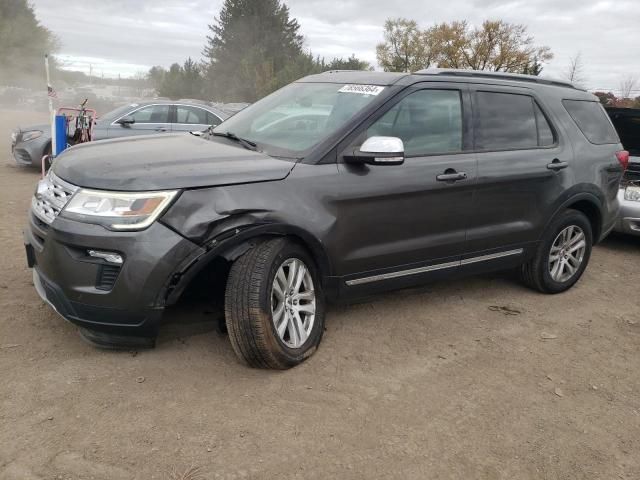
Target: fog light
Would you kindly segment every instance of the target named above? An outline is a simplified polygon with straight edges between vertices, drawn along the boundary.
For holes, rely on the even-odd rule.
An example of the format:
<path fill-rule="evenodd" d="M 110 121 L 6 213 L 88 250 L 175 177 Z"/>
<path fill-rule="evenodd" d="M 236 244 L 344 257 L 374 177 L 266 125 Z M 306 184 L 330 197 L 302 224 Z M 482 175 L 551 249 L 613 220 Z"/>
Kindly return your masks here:
<path fill-rule="evenodd" d="M 88 250 L 87 252 L 89 256 L 102 259 L 110 263 L 121 265 L 123 262 L 122 256 L 116 253 L 92 250 Z"/>

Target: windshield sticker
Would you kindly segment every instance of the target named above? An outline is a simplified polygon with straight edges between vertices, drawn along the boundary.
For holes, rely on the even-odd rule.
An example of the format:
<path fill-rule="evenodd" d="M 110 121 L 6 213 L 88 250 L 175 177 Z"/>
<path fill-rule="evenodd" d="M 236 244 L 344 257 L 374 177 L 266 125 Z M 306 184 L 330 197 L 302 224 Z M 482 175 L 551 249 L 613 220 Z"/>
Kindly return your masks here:
<path fill-rule="evenodd" d="M 383 91 L 385 87 L 373 85 L 368 85 L 352 84 L 350 85 L 346 85 L 339 89 L 339 93 L 353 93 L 365 95 L 371 95 L 375 96 L 379 94 Z"/>

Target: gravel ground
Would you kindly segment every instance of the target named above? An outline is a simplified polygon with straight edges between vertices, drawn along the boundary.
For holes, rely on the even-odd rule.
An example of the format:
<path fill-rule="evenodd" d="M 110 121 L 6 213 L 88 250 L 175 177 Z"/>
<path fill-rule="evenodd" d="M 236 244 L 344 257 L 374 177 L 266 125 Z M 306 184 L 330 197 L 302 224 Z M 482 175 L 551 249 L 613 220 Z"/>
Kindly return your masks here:
<path fill-rule="evenodd" d="M 0 232 L 3 248 L 0 279 L 0 480 L 63 479 L 172 479 L 195 467 L 202 478 L 411 479 L 640 479 L 640 239 L 613 236 L 596 249 L 584 278 L 569 293 L 549 297 L 525 289 L 508 273 L 434 284 L 423 289 L 386 294 L 369 303 L 330 308 L 326 331 L 320 350 L 302 366 L 283 373 L 247 369 L 236 361 L 227 338 L 214 330 L 216 314 L 192 304 L 173 311 L 155 350 L 135 352 L 98 351 L 82 341 L 73 326 L 63 321 L 36 296 L 25 261 L 21 233 L 38 172 L 14 166 L 9 154 L 8 133 L 13 126 L 43 120 L 42 115 L 0 111 Z"/>

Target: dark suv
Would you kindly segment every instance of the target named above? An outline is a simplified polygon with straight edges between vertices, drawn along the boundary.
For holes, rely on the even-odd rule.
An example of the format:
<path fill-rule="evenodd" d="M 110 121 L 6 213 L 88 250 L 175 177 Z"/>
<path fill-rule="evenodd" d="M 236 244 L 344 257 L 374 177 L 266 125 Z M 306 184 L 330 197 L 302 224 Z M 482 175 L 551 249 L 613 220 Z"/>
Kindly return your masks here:
<path fill-rule="evenodd" d="M 80 326 L 85 337 L 106 346 L 155 337 L 163 310 L 205 278 L 226 277 L 225 314 L 230 340 L 237 355 L 252 367 L 289 368 L 313 354 L 323 335 L 326 301 L 347 300 L 452 276 L 519 267 L 525 283 L 544 293 L 560 293 L 578 281 L 588 264 L 592 246 L 612 229 L 618 211 L 617 190 L 628 158 L 610 121 L 596 97 L 569 84 L 534 77 L 466 71 L 427 70 L 413 74 L 362 72 L 330 72 L 302 79 L 257 102 L 202 136 L 168 135 L 109 140 L 71 148 L 57 159 L 48 177 L 37 186 L 25 234 L 28 258 L 38 293 L 66 319 Z M 198 275 L 208 269 L 215 277 Z"/>

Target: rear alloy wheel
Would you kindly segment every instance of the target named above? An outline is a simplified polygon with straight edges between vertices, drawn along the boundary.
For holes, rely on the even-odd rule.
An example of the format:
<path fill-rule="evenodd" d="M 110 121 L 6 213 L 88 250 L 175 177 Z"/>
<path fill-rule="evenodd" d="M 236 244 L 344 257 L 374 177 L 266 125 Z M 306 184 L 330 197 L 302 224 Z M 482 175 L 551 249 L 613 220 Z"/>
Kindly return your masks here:
<path fill-rule="evenodd" d="M 225 297 L 225 317 L 231 343 L 239 358 L 252 367 L 282 369 L 293 367 L 308 358 L 317 349 L 322 337 L 324 326 L 324 298 L 314 261 L 302 246 L 285 238 L 279 238 L 259 243 L 235 261 L 230 270 Z"/>
<path fill-rule="evenodd" d="M 561 283 L 569 281 L 579 270 L 583 262 L 586 249 L 586 238 L 583 230 L 579 227 L 571 224 L 558 234 L 551 247 L 548 263 L 549 272 L 552 279 L 557 282 Z"/>
<path fill-rule="evenodd" d="M 580 279 L 588 264 L 592 248 L 592 227 L 587 217 L 581 212 L 569 209 L 564 212 L 556 218 L 547 230 L 542 239 L 534 257 L 522 267 L 522 277 L 524 282 L 531 287 L 544 293 L 560 293 L 570 288 Z"/>

